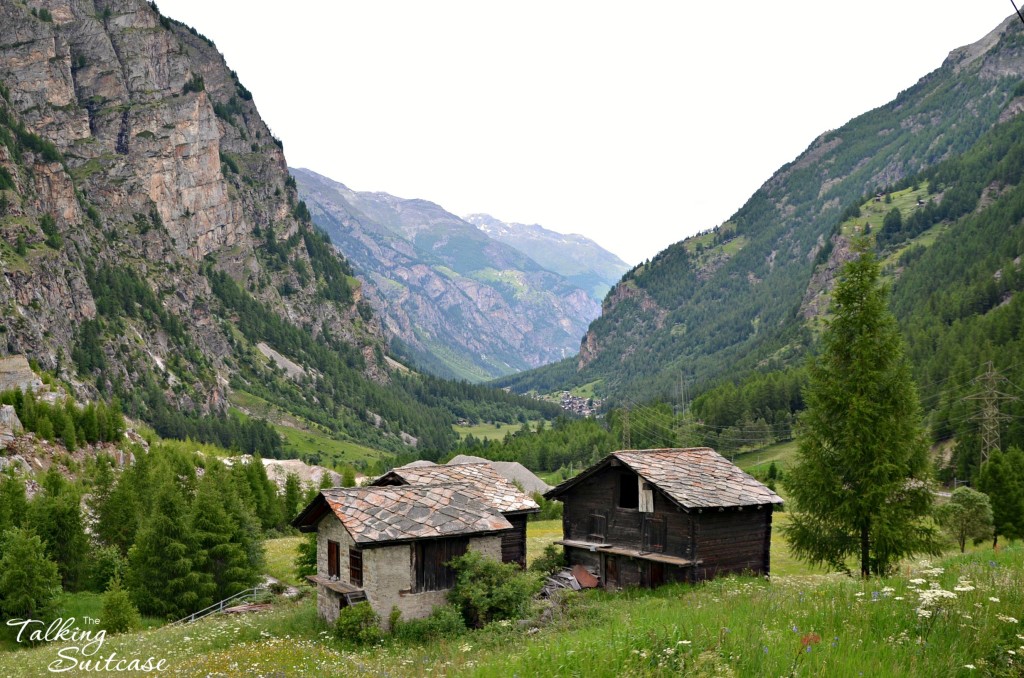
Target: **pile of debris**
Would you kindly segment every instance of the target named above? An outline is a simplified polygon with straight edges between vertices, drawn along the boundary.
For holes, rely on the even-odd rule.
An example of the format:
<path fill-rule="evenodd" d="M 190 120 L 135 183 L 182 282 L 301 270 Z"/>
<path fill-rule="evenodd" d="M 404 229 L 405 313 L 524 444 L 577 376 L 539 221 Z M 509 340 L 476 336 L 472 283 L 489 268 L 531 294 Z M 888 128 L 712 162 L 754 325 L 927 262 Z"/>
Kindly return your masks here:
<path fill-rule="evenodd" d="M 562 590 L 571 590 L 578 591 L 582 589 L 595 588 L 599 586 L 599 578 L 578 563 L 571 568 L 565 568 L 547 577 L 546 581 L 540 593 L 541 597 L 547 598 L 556 592 Z"/>

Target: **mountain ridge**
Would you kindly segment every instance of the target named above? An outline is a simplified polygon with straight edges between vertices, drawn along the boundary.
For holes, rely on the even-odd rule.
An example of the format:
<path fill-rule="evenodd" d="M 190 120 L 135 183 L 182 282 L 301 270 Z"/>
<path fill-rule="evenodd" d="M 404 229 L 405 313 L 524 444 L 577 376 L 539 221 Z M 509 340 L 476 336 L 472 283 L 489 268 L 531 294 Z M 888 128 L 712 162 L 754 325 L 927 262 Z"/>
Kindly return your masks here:
<path fill-rule="evenodd" d="M 358 192 L 305 168 L 292 169 L 302 196 L 317 223 L 329 233 L 361 273 L 368 294 L 393 340 L 392 348 L 425 369 L 438 374 L 477 381 L 559 359 L 571 353 L 577 340 L 575 333 L 583 330 L 599 309 L 589 294 L 557 273 L 548 270 L 519 249 L 492 238 L 475 226 L 425 199 L 404 199 L 381 192 Z"/>

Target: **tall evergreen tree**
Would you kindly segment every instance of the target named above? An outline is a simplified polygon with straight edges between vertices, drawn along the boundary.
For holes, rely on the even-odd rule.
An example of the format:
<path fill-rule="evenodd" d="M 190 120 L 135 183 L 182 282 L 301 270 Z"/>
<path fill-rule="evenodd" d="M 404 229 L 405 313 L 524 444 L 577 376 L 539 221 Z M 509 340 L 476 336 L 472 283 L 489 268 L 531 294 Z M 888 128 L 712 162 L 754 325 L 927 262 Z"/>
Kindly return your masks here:
<path fill-rule="evenodd" d="M 10 469 L 0 477 L 0 535 L 7 529 L 21 526 L 27 512 L 27 503 L 25 481 Z"/>
<path fill-rule="evenodd" d="M 44 491 L 35 497 L 29 505 L 26 522 L 45 543 L 47 556 L 57 564 L 63 587 L 68 590 L 76 590 L 81 586 L 88 547 L 88 542 L 81 513 L 79 492 L 60 475 L 54 466 L 50 468 L 43 480 Z"/>
<path fill-rule="evenodd" d="M 50 611 L 54 601 L 60 592 L 60 577 L 56 565 L 46 557 L 45 546 L 41 539 L 30 529 L 15 528 L 5 531 L 0 539 L 0 609 L 6 618 L 40 618 Z"/>
<path fill-rule="evenodd" d="M 846 559 L 858 556 L 861 576 L 887 573 L 900 558 L 914 553 L 937 553 L 938 547 L 934 528 L 924 523 L 933 501 L 928 486 L 928 448 L 920 418 L 920 405 L 895 320 L 887 305 L 887 290 L 879 285 L 879 265 L 863 240 L 854 245 L 859 256 L 845 266 L 833 294 L 832 315 L 823 334 L 821 354 L 811 360 L 805 398 L 807 408 L 801 418 L 797 462 L 784 482 L 796 506 L 785 534 L 798 557 L 811 563 L 847 571 Z"/>
<path fill-rule="evenodd" d="M 199 610 L 212 602 L 213 578 L 195 568 L 196 542 L 188 517 L 187 507 L 181 491 L 172 480 L 167 479 L 159 485 L 152 503 L 149 517 L 139 529 L 135 542 L 129 551 L 128 586 L 137 609 L 144 614 L 168 618 L 178 618 Z"/>
<path fill-rule="evenodd" d="M 989 496 L 993 512 L 994 524 L 993 547 L 997 546 L 999 534 L 1009 539 L 1024 538 L 1024 452 L 1015 447 L 1006 452 L 995 451 L 981 470 L 977 485 L 980 490 Z"/>
<path fill-rule="evenodd" d="M 287 523 L 296 517 L 300 508 L 299 504 L 302 500 L 302 492 L 301 483 L 298 476 L 294 473 L 289 473 L 286 478 L 285 490 L 282 496 L 283 507 L 282 514 L 282 520 Z"/>
<path fill-rule="evenodd" d="M 227 496 L 233 489 L 230 484 L 222 480 L 224 473 L 219 463 L 210 464 L 198 485 L 197 492 L 191 508 L 191 524 L 196 542 L 196 568 L 209 576 L 214 584 L 213 596 L 215 600 L 226 598 L 255 584 L 259 575 L 253 568 L 246 549 L 247 543 L 245 532 L 241 530 L 237 519 L 225 507 Z"/>

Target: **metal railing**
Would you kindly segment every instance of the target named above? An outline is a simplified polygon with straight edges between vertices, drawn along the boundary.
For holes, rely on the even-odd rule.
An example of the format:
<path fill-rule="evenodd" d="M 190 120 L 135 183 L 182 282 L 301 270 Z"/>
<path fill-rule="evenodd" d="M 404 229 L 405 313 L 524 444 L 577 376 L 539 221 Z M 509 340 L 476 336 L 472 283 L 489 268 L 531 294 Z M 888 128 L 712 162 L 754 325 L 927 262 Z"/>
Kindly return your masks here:
<path fill-rule="evenodd" d="M 260 592 L 267 591 L 268 587 L 264 585 L 260 585 L 250 589 L 246 589 L 205 608 L 171 623 L 167 626 L 174 626 L 181 625 L 193 622 L 212 614 L 223 612 L 225 609 L 241 603 L 249 599 L 254 599 Z"/>

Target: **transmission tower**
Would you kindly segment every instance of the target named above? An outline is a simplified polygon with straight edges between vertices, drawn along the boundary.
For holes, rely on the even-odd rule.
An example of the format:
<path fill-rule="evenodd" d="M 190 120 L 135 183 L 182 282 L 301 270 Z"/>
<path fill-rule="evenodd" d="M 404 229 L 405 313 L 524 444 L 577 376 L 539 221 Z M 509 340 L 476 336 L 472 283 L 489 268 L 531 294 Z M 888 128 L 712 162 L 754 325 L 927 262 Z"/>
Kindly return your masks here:
<path fill-rule="evenodd" d="M 972 382 L 979 385 L 980 391 L 966 397 L 966 399 L 979 401 L 981 405 L 980 410 L 974 415 L 973 419 L 979 422 L 982 440 L 980 464 L 982 467 L 987 462 L 991 453 L 1000 449 L 1000 428 L 1001 422 L 1008 420 L 1010 416 L 1000 411 L 1000 401 L 1017 401 L 1017 397 L 1000 391 L 999 387 L 1009 381 L 995 369 L 992 361 L 987 361 L 985 373 L 975 378 Z"/>

